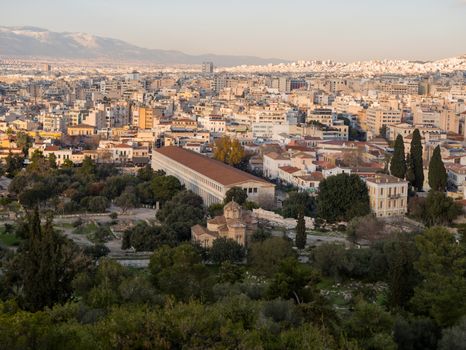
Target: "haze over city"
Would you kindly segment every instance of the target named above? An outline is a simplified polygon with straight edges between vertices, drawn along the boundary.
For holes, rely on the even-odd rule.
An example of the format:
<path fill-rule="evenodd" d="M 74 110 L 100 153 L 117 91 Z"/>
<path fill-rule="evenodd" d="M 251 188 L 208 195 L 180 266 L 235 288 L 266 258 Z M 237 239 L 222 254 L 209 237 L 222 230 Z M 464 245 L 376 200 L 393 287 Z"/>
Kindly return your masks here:
<path fill-rule="evenodd" d="M 457 56 L 466 53 L 466 42 L 463 37 L 466 32 L 466 2 L 461 0 L 395 0 L 391 1 L 371 0 L 341 0 L 319 1 L 294 0 L 286 1 L 239 0 L 230 2 L 210 0 L 193 1 L 189 0 L 160 1 L 140 0 L 131 1 L 85 0 L 75 2 L 50 0 L 19 0 L 1 2 L 0 23 L 7 26 L 36 26 L 59 32 L 81 32 L 120 39 L 145 48 L 178 50 L 192 54 L 222 54 L 249 55 L 290 60 L 330 59 L 347 62 L 372 59 L 395 59 L 428 60 Z"/>

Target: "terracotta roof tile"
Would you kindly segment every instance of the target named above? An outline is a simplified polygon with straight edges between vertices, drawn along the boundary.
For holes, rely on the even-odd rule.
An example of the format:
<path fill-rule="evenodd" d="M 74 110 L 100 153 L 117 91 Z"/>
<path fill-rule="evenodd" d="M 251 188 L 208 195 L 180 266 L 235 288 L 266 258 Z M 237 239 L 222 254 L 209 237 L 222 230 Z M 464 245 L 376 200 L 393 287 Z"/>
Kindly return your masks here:
<path fill-rule="evenodd" d="M 273 186 L 274 185 L 260 178 L 254 176 L 216 160 L 204 156 L 195 152 L 175 146 L 168 146 L 154 150 L 154 152 L 158 153 L 175 161 L 182 164 L 196 172 L 201 174 L 223 185 L 228 186 L 237 184 L 248 181 L 254 181 Z"/>

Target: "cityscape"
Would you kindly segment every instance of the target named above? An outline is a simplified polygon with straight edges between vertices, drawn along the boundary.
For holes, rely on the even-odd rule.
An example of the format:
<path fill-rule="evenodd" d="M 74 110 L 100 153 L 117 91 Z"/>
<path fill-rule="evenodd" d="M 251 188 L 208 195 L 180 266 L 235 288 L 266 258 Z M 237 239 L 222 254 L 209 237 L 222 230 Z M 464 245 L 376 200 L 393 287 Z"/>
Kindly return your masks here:
<path fill-rule="evenodd" d="M 0 27 L 0 349 L 306 349 L 365 350 L 466 349 L 466 30 L 464 1 L 392 3 L 334 0 L 336 7 L 314 1 L 270 2 L 267 6 L 258 1 L 221 4 L 208 0 L 195 6 L 186 0 L 158 5 L 147 0 L 89 1 L 74 5 L 45 0 L 5 4 Z M 419 30 L 433 17 L 436 23 Z M 276 28 L 278 17 L 285 27 Z"/>

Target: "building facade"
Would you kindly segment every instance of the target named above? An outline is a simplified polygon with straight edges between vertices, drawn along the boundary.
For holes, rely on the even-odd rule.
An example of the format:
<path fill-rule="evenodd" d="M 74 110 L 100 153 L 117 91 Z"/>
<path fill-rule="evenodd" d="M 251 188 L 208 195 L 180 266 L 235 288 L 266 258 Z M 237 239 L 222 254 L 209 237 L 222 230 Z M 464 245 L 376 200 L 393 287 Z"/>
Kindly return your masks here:
<path fill-rule="evenodd" d="M 378 217 L 401 216 L 406 214 L 407 212 L 408 182 L 393 176 L 381 174 L 378 174 L 373 177 L 366 178 L 366 186 L 367 184 L 370 200 L 370 206 L 374 214 Z"/>
<path fill-rule="evenodd" d="M 152 159 L 152 168 L 155 170 L 163 170 L 168 175 L 176 176 L 186 188 L 201 196 L 206 206 L 216 203 L 221 203 L 225 197 L 227 191 L 234 187 L 238 187 L 242 188 L 247 192 L 248 200 L 252 201 L 262 206 L 270 206 L 274 204 L 275 200 L 275 185 L 213 159 L 204 156 L 189 150 L 174 146 L 168 146 L 153 150 Z"/>

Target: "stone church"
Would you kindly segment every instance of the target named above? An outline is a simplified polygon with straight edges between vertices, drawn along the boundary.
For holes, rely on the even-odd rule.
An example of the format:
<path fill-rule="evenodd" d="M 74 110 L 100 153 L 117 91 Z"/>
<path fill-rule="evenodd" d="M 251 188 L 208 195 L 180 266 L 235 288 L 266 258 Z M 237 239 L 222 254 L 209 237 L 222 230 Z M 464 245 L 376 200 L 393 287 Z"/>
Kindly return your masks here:
<path fill-rule="evenodd" d="M 244 209 L 233 200 L 225 205 L 223 214 L 207 221 L 207 228 L 197 224 L 191 228 L 192 237 L 192 241 L 198 243 L 204 247 L 209 248 L 212 246 L 214 240 L 221 237 L 228 238 L 234 240 L 243 246 L 246 246 L 250 235 L 257 229 L 257 220 L 252 212 Z"/>

